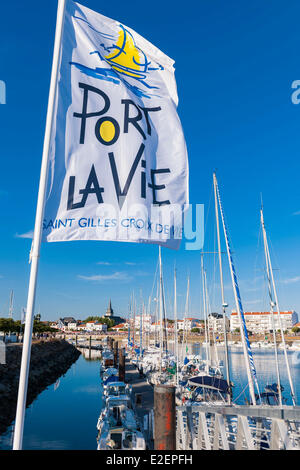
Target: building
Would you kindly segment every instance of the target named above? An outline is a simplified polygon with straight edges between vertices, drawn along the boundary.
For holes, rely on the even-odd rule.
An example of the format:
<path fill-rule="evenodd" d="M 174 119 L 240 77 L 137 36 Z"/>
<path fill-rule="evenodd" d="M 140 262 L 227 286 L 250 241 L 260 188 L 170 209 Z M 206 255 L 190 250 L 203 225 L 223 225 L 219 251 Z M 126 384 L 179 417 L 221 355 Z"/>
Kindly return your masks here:
<path fill-rule="evenodd" d="M 135 327 L 136 329 L 140 329 L 141 325 L 141 321 L 142 323 L 143 329 L 149 331 L 150 327 L 151 327 L 152 319 L 151 315 L 147 314 L 143 314 L 145 315 L 136 315 L 135 318 Z M 131 323 L 133 326 L 133 319 Z"/>
<path fill-rule="evenodd" d="M 99 322 L 95 322 L 93 327 L 93 331 L 104 332 L 108 331 L 107 330 L 107 325 L 105 323 L 103 324 Z"/>
<path fill-rule="evenodd" d="M 205 327 L 205 325 L 204 321 L 202 322 L 200 322 L 198 321 L 195 326 L 195 328 L 197 328 L 201 331 L 199 332 L 204 331 Z"/>
<path fill-rule="evenodd" d="M 209 330 L 218 333 L 224 333 L 224 319 L 222 314 L 216 313 L 212 313 L 208 315 L 208 319 L 207 324 Z M 225 321 L 226 327 L 226 331 L 229 331 L 230 327 L 230 322 L 228 318 L 226 316 Z"/>
<path fill-rule="evenodd" d="M 76 324 L 77 327 L 77 321 L 72 317 L 65 317 L 63 318 L 59 318 L 58 322 L 57 323 L 57 328 L 63 331 L 65 331 L 68 329 L 70 329 L 68 325 L 72 325 Z"/>
<path fill-rule="evenodd" d="M 253 333 L 262 333 L 269 332 L 273 330 L 272 319 L 270 312 L 244 312 L 247 330 Z M 294 311 L 280 311 L 280 317 L 283 330 L 290 330 L 298 321 L 298 314 Z M 236 311 L 232 311 L 230 318 L 230 330 L 233 331 L 240 327 L 240 321 Z M 274 321 L 275 331 L 280 329 L 277 312 L 274 312 Z"/>
<path fill-rule="evenodd" d="M 192 328 L 196 328 L 198 324 L 199 320 L 200 319 L 192 318 L 186 318 L 182 320 L 177 320 L 177 329 L 180 330 L 191 331 Z"/>
<path fill-rule="evenodd" d="M 156 322 L 155 322 L 150 325 L 150 333 L 155 333 L 160 332 L 161 328 L 160 325 L 160 321 Z M 171 332 L 174 331 L 174 323 L 173 323 L 166 321 L 166 324 L 167 332 Z M 163 325 L 165 324 L 163 323 L 162 323 Z"/>
<path fill-rule="evenodd" d="M 86 331 L 90 331 L 94 330 L 94 326 L 96 322 L 97 321 L 88 321 L 90 322 L 86 322 L 85 327 Z"/>
<path fill-rule="evenodd" d="M 112 329 L 113 331 L 128 330 L 128 323 L 120 323 L 120 324 L 113 326 Z"/>

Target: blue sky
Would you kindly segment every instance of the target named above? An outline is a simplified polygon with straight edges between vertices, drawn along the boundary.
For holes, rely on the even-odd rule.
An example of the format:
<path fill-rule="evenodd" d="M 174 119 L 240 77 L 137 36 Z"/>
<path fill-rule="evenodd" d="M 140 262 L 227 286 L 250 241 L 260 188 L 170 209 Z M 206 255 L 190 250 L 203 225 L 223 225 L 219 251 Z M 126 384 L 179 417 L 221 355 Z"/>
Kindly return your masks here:
<path fill-rule="evenodd" d="M 300 78 L 299 47 L 299 23 L 300 5 L 298 1 L 256 0 L 251 2 L 208 0 L 192 1 L 185 5 L 175 1 L 153 1 L 144 5 L 140 2 L 81 0 L 83 4 L 134 29 L 175 60 L 179 102 L 178 110 L 184 130 L 189 154 L 190 176 L 190 202 L 204 204 L 207 222 L 204 249 L 212 252 L 215 246 L 213 227 L 212 172 L 216 169 L 232 241 L 245 310 L 258 310 L 268 308 L 265 282 L 263 278 L 262 247 L 259 231 L 260 192 L 263 194 L 266 224 L 270 239 L 281 308 L 300 310 L 300 262 L 299 241 L 300 219 L 299 179 L 300 169 L 300 107 L 291 102 L 292 82 Z M 23 236 L 33 229 L 43 140 L 56 17 L 56 0 L 26 2 L 16 0 L 1 5 L 0 32 L 0 79 L 5 81 L 7 89 L 7 105 L 0 105 L 0 154 L 1 158 L 0 191 L 1 220 L 0 233 L 0 315 L 7 316 L 10 290 L 15 292 L 14 316 L 19 319 L 21 307 L 25 305 L 29 275 L 28 258 L 31 240 Z M 108 242 L 43 243 L 41 254 L 36 308 L 45 320 L 70 315 L 81 319 L 90 314 L 104 314 L 110 296 L 117 314 L 127 314 L 129 297 L 133 289 L 138 297 L 148 298 L 151 291 L 157 258 L 157 247 Z M 191 315 L 201 315 L 200 252 L 186 251 L 183 245 L 178 252 L 163 250 L 168 316 L 172 300 L 172 273 L 175 261 L 178 272 L 179 310 L 183 310 L 187 274 L 191 277 Z M 212 310 L 220 310 L 220 295 L 213 254 L 206 259 Z M 225 286 L 229 309 L 234 308 L 227 263 L 224 256 Z"/>

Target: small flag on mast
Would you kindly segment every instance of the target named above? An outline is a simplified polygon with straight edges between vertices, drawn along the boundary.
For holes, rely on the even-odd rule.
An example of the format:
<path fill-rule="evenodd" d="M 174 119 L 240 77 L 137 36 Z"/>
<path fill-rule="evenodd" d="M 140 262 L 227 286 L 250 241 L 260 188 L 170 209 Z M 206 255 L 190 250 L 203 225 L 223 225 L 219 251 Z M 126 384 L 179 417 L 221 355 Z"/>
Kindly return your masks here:
<path fill-rule="evenodd" d="M 59 379 L 55 382 L 54 387 L 54 391 L 56 391 L 60 384 L 60 379 Z"/>
<path fill-rule="evenodd" d="M 49 242 L 79 240 L 110 240 L 157 243 L 177 249 L 182 235 L 182 214 L 188 203 L 188 166 L 186 146 L 181 124 L 176 111 L 178 100 L 174 75 L 174 61 L 130 28 L 78 4 L 68 0 L 66 6 L 60 61 L 60 77 L 57 84 L 55 106 L 50 146 L 50 174 L 47 199 L 43 224 L 43 240 Z"/>
<path fill-rule="evenodd" d="M 26 309 L 23 307 L 21 311 L 21 324 L 25 324 L 26 320 Z"/>

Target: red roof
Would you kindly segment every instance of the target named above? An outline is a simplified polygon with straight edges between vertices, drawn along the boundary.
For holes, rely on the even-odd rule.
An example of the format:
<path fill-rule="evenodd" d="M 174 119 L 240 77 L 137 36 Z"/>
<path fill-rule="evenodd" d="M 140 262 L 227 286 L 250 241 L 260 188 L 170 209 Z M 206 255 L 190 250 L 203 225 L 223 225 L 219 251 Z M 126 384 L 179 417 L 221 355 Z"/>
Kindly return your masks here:
<path fill-rule="evenodd" d="M 113 329 L 122 328 L 126 327 L 126 324 L 122 323 L 124 324 L 119 324 L 112 327 Z"/>

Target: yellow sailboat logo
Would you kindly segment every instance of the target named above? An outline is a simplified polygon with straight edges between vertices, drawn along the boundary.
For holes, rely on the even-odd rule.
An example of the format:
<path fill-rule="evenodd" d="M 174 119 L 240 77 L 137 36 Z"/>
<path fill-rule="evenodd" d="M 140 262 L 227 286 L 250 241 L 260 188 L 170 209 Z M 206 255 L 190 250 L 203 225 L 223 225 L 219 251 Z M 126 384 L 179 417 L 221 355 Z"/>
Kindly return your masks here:
<path fill-rule="evenodd" d="M 149 74 L 155 71 L 160 71 L 165 70 L 163 66 L 157 63 L 153 63 L 147 59 L 146 55 L 136 44 L 133 36 L 125 27 L 121 25 L 116 37 L 106 33 L 95 30 L 90 23 L 83 19 L 78 17 L 74 17 L 77 21 L 81 21 L 88 25 L 93 31 L 100 35 L 102 40 L 98 50 L 92 51 L 89 54 L 97 54 L 101 62 L 106 62 L 109 66 L 109 68 L 103 66 L 92 68 L 84 64 L 76 62 L 70 62 L 71 65 L 76 67 L 83 73 L 98 79 L 108 81 L 117 84 L 121 83 L 134 94 L 139 97 L 151 98 L 153 96 L 160 96 L 149 91 L 159 89 L 156 85 L 149 83 Z"/>
<path fill-rule="evenodd" d="M 136 47 L 133 37 L 121 24 L 121 29 L 119 32 L 118 39 L 115 45 L 110 48 L 114 50 L 107 55 L 103 56 L 115 71 L 133 78 L 140 79 L 145 78 L 145 73 L 149 64 L 145 55 L 141 50 Z"/>

